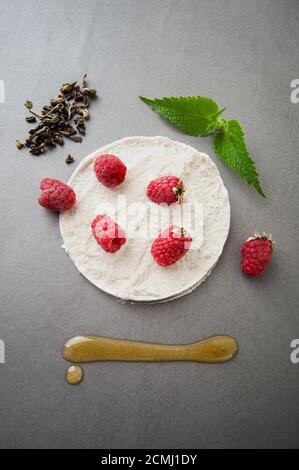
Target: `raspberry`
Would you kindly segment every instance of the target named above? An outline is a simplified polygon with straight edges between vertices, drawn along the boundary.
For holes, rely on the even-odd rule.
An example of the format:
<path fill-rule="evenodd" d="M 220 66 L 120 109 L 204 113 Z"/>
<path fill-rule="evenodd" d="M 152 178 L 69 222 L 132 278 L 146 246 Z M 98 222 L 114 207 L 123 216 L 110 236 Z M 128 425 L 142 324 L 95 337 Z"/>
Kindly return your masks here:
<path fill-rule="evenodd" d="M 95 238 L 97 242 L 105 251 L 110 253 L 114 253 L 120 249 L 122 245 L 124 245 L 126 241 L 125 233 L 123 229 L 113 220 L 109 216 L 102 214 L 96 216 L 91 225 L 92 231 Z"/>
<path fill-rule="evenodd" d="M 109 154 L 105 154 L 97 157 L 94 164 L 94 171 L 99 182 L 100 182 L 105 186 L 110 188 L 115 187 L 121 184 L 125 179 L 127 169 L 124 163 L 116 156 Z"/>
<path fill-rule="evenodd" d="M 242 245 L 241 250 L 241 268 L 244 273 L 250 276 L 256 276 L 261 274 L 272 258 L 273 248 L 274 243 L 271 237 L 264 233 L 260 234 L 262 235 L 255 234 L 255 236 L 250 238 Z"/>
<path fill-rule="evenodd" d="M 192 240 L 192 238 L 184 232 L 183 228 L 175 226 L 170 226 L 156 238 L 152 244 L 151 248 L 151 252 L 153 257 L 158 264 L 162 266 L 167 266 L 172 264 L 176 262 L 180 259 L 186 254 L 190 247 Z"/>
<path fill-rule="evenodd" d="M 38 199 L 39 204 L 44 207 L 50 210 L 50 211 L 63 212 L 71 208 L 75 204 L 76 200 L 76 195 L 73 189 L 67 185 L 60 181 L 55 179 L 49 178 L 45 178 L 41 181 L 40 188 L 42 192 Z"/>
<path fill-rule="evenodd" d="M 177 202 L 181 203 L 183 199 L 184 188 L 183 183 L 178 177 L 174 176 L 163 176 L 156 179 L 152 180 L 149 184 L 147 188 L 147 196 L 154 202 L 158 204 L 165 203 L 169 205 Z"/>

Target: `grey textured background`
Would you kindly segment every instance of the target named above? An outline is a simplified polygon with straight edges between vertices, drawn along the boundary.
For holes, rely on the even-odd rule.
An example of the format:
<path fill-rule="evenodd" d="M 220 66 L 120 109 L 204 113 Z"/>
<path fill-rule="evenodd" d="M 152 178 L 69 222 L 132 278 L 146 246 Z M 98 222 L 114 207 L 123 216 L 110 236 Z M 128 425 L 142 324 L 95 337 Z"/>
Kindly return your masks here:
<path fill-rule="evenodd" d="M 290 102 L 290 81 L 298 77 L 299 51 L 299 1 L 244 0 L 240 1 L 158 0 L 62 1 L 0 0 L 0 78 L 6 83 L 6 103 L 0 104 L 1 208 L 0 338 L 6 342 L 6 365 L 0 365 L 0 447 L 160 448 L 173 447 L 299 447 L 299 366 L 290 363 L 290 341 L 299 336 L 298 288 L 298 140 L 299 106 Z M 57 216 L 42 210 L 36 202 L 40 180 L 47 175 L 67 180 L 75 167 L 63 163 L 69 151 L 79 160 L 98 147 L 125 136 L 157 134 L 180 140 L 208 153 L 216 163 L 230 194 L 232 213 L 231 231 L 222 257 L 209 279 L 193 293 L 179 300 L 156 306 L 123 305 L 95 288 L 81 276 L 62 249 Z M 235 335 L 240 345 L 240 353 L 233 362 L 222 365 L 176 364 L 94 364 L 85 366 L 86 379 L 78 388 L 67 385 L 63 377 L 67 365 L 60 354 L 64 342 L 72 336 L 85 333 L 169 343 L 188 342 L 219 333 Z M 139 94 L 151 97 L 200 94 L 210 96 L 227 108 L 226 117 L 239 119 L 245 128 L 248 145 L 255 159 L 267 197 L 265 201 L 221 163 L 213 154 L 210 138 L 195 138 L 185 135 L 161 119 L 137 98 Z M 70 143 L 40 158 L 33 158 L 15 149 L 15 139 L 26 135 L 24 99 L 32 99 L 37 108 L 56 93 L 60 82 L 76 79 L 87 71 L 92 85 L 98 88 L 100 97 L 92 107 L 87 136 L 82 144 Z M 273 263 L 260 279 L 247 279 L 239 271 L 239 245 L 255 229 L 271 232 L 277 242 Z"/>

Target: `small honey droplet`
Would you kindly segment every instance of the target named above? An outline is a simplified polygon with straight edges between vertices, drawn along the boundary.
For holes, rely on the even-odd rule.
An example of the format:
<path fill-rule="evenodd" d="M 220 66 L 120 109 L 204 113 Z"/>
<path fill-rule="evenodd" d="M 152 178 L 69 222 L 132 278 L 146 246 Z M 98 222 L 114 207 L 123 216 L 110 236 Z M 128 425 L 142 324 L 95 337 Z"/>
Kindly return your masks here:
<path fill-rule="evenodd" d="M 78 384 L 83 380 L 84 374 L 83 369 L 79 366 L 75 366 L 73 365 L 69 367 L 66 372 L 66 379 L 68 383 L 73 385 Z"/>

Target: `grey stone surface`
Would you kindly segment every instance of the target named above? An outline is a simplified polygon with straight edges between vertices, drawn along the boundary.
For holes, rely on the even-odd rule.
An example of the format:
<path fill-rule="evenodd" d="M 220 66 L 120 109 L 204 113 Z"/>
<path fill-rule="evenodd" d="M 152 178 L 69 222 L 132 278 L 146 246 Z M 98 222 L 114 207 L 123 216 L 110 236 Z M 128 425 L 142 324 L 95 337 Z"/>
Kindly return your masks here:
<path fill-rule="evenodd" d="M 0 336 L 6 344 L 6 364 L 0 364 L 0 448 L 46 448 L 119 448 L 298 447 L 299 421 L 299 366 L 290 362 L 290 341 L 299 336 L 298 287 L 298 140 L 299 106 L 290 102 L 290 81 L 298 76 L 299 28 L 299 6 L 297 1 L 244 0 L 214 1 L 182 0 L 32 1 L 0 0 L 0 77 L 6 84 L 6 102 L 0 105 L 1 200 Z M 232 213 L 231 231 L 222 257 L 208 280 L 190 295 L 173 302 L 155 306 L 123 305 L 95 288 L 81 276 L 62 249 L 57 216 L 42 210 L 36 203 L 40 178 L 50 176 L 66 180 L 75 167 L 64 164 L 66 153 L 74 154 L 77 161 L 98 147 L 124 136 L 158 134 L 181 140 L 209 154 L 218 167 L 230 194 Z M 67 366 L 60 353 L 64 342 L 72 336 L 85 333 L 158 342 L 185 343 L 219 333 L 234 335 L 239 340 L 240 352 L 233 362 L 221 365 L 177 364 L 93 364 L 85 366 L 85 381 L 78 387 L 68 386 L 63 378 Z M 225 116 L 240 119 L 246 132 L 248 145 L 255 159 L 267 197 L 265 201 L 221 163 L 214 155 L 210 138 L 195 138 L 182 133 L 161 119 L 138 99 L 138 95 L 159 96 L 195 94 L 211 96 L 228 109 Z M 14 140 L 26 134 L 24 99 L 32 99 L 38 107 L 57 92 L 58 84 L 81 76 L 83 72 L 88 72 L 90 83 L 99 89 L 100 98 L 92 107 L 87 136 L 82 145 L 70 143 L 37 159 L 15 150 Z M 255 229 L 271 232 L 277 242 L 273 263 L 260 279 L 247 279 L 239 271 L 239 245 Z"/>

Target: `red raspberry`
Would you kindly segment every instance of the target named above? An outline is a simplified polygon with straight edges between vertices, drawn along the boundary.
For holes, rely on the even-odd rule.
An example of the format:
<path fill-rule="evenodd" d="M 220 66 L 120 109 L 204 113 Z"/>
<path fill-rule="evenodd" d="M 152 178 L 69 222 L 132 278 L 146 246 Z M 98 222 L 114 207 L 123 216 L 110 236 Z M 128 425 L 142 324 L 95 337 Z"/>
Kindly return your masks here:
<path fill-rule="evenodd" d="M 110 188 L 115 187 L 121 184 L 125 179 L 127 169 L 124 163 L 116 156 L 109 154 L 105 154 L 97 157 L 94 164 L 94 171 L 99 182 L 100 182 L 105 186 Z"/>
<path fill-rule="evenodd" d="M 183 183 L 178 177 L 174 176 L 163 176 L 156 179 L 152 180 L 149 184 L 147 188 L 147 196 L 154 202 L 158 204 L 165 203 L 169 205 L 177 202 L 181 203 L 183 199 L 184 188 Z"/>
<path fill-rule="evenodd" d="M 125 233 L 123 229 L 113 220 L 109 216 L 102 214 L 96 216 L 91 225 L 92 231 L 95 238 L 97 242 L 105 251 L 110 253 L 114 253 L 120 249 L 122 245 L 124 245 L 126 241 Z"/>
<path fill-rule="evenodd" d="M 63 212 L 71 208 L 75 204 L 76 200 L 76 195 L 73 189 L 67 185 L 60 181 L 55 179 L 49 178 L 45 178 L 41 181 L 40 188 L 42 192 L 38 199 L 39 204 L 44 207 L 52 211 L 59 212 Z"/>
<path fill-rule="evenodd" d="M 250 276 L 256 276 L 261 274 L 272 258 L 273 248 L 274 243 L 271 237 L 264 233 L 260 234 L 262 235 L 255 234 L 255 236 L 250 238 L 242 245 L 241 250 L 241 268 L 244 273 Z"/>
<path fill-rule="evenodd" d="M 183 228 L 175 226 L 171 226 L 163 232 L 156 238 L 152 244 L 151 248 L 151 252 L 153 257 L 158 264 L 162 266 L 167 266 L 172 264 L 176 262 L 186 254 L 190 247 L 192 240 L 192 238 L 184 232 Z"/>

